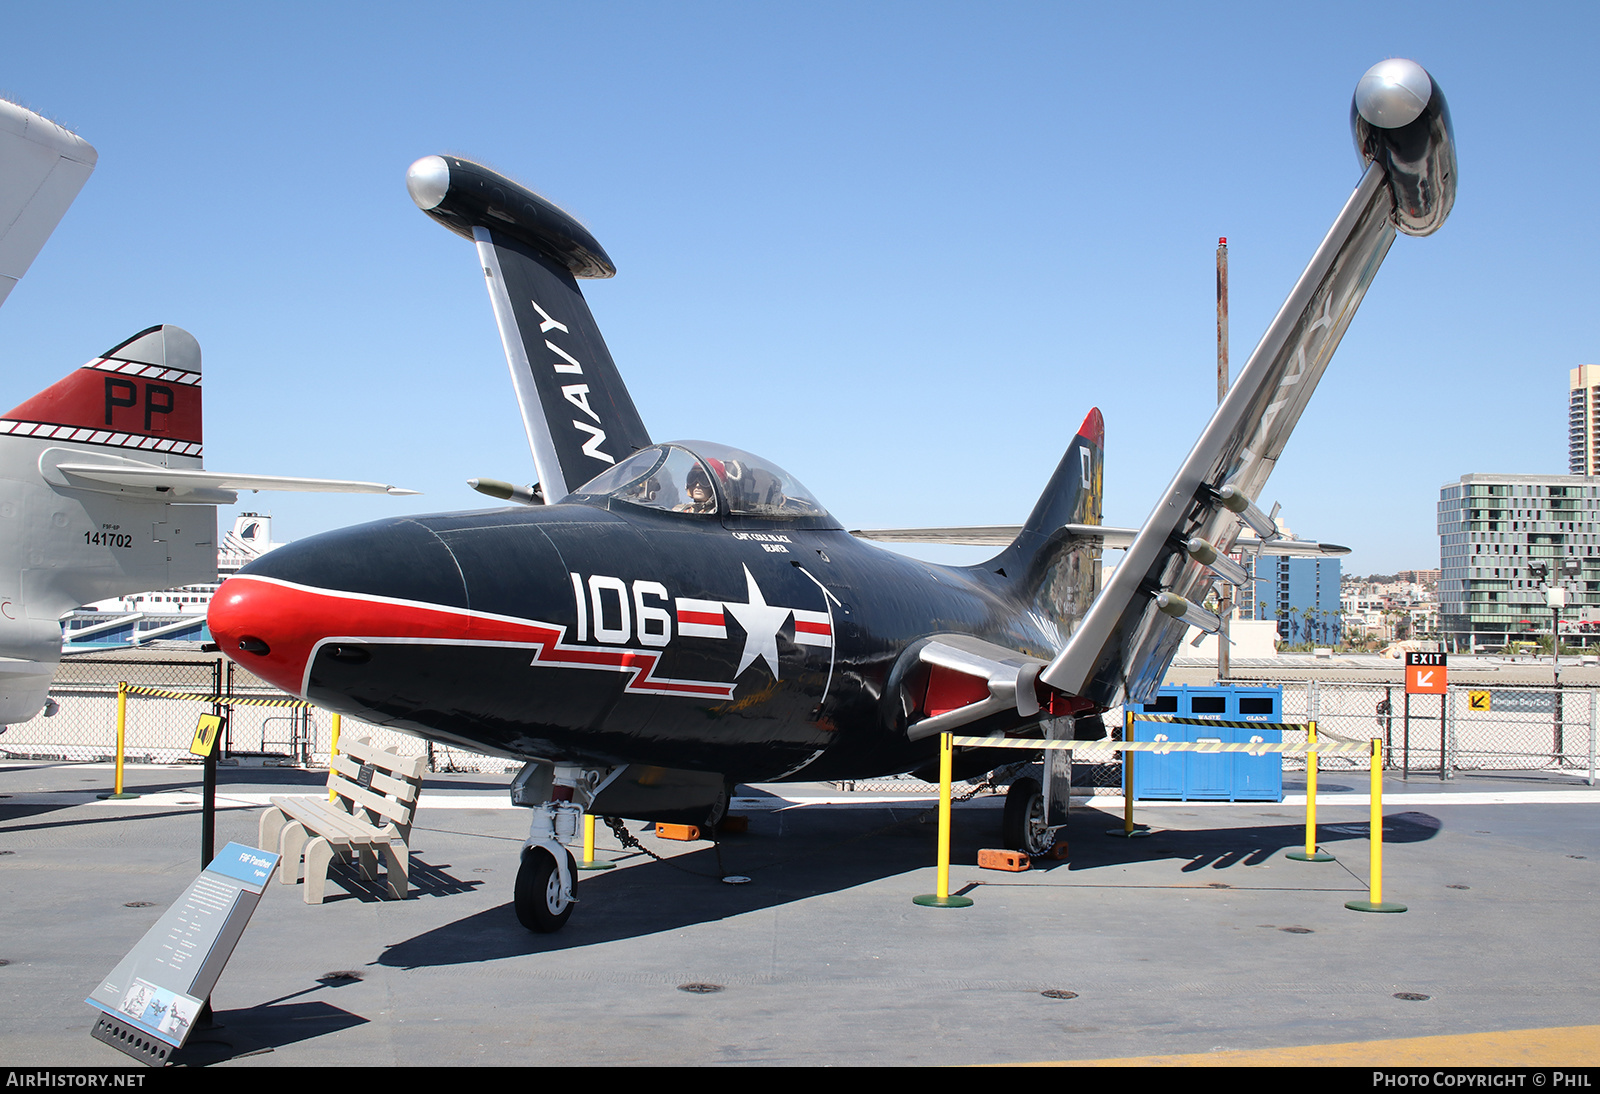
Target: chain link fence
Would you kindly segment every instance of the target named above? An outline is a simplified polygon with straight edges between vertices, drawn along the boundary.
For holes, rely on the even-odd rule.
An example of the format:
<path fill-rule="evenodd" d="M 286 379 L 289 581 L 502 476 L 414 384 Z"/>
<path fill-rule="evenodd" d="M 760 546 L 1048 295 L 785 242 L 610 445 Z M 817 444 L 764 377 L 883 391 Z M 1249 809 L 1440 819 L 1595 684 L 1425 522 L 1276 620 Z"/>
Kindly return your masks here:
<path fill-rule="evenodd" d="M 1283 689 L 1282 717 L 1286 723 L 1316 722 L 1320 733 L 1342 740 L 1384 739 L 1387 765 L 1392 769 L 1432 771 L 1555 770 L 1592 774 L 1595 768 L 1600 689 L 1589 687 L 1451 685 L 1443 695 L 1407 695 L 1402 684 L 1250 680 L 1249 685 L 1276 684 Z M 1362 762 L 1319 757 L 1319 767 L 1364 767 Z M 1285 767 L 1303 769 L 1304 760 L 1285 757 Z M 1285 733 L 1285 741 L 1305 739 L 1303 733 Z"/>
<path fill-rule="evenodd" d="M 325 768 L 332 749 L 332 714 L 297 701 L 222 657 L 178 656 L 168 659 L 93 656 L 64 659 L 56 674 L 46 709 L 30 721 L 0 728 L 0 756 L 12 759 L 68 761 L 108 761 L 115 757 L 118 689 L 121 682 L 136 688 L 191 694 L 196 698 L 151 697 L 132 692 L 127 697 L 124 756 L 131 763 L 199 762 L 188 750 L 200 714 L 217 713 L 227 717 L 221 753 L 224 762 Z M 430 744 L 410 735 L 347 717 L 342 720 L 341 734 L 366 737 L 405 756 L 424 754 L 435 771 L 501 772 L 520 768 L 518 761 Z"/>
<path fill-rule="evenodd" d="M 332 726 L 329 712 L 292 702 L 291 698 L 221 656 L 177 655 L 167 659 L 92 656 L 62 661 L 45 711 L 34 719 L 0 729 L 0 756 L 15 759 L 103 761 L 114 757 L 118 684 L 194 695 L 196 699 L 128 696 L 125 754 L 130 762 L 169 763 L 190 761 L 188 747 L 199 714 L 216 712 L 228 717 L 222 755 L 236 762 L 318 767 L 329 763 Z M 1407 695 L 1400 684 L 1253 679 L 1232 681 L 1244 687 L 1281 686 L 1283 721 L 1294 726 L 1315 720 L 1322 735 L 1345 741 L 1383 737 L 1390 769 L 1414 771 L 1556 770 L 1594 774 L 1600 719 L 1600 689 L 1589 687 L 1451 685 L 1444 695 Z M 404 755 L 425 754 L 433 771 L 500 772 L 517 770 L 517 761 L 427 743 L 404 733 L 346 718 L 341 732 L 367 737 Z M 1119 761 L 1073 764 L 1073 786 L 1079 790 L 1121 791 L 1122 769 Z M 908 775 L 837 784 L 855 791 L 928 793 L 936 786 Z M 1008 776 L 970 779 L 971 793 L 1003 789 Z M 1318 758 L 1323 769 L 1364 768 L 1364 761 L 1332 756 Z M 1118 707 L 1103 716 L 1112 739 L 1120 739 L 1124 712 Z M 1303 757 L 1284 757 L 1285 771 L 1304 770 Z M 1285 743 L 1304 742 L 1304 730 L 1285 731 Z"/>
<path fill-rule="evenodd" d="M 1314 720 L 1323 738 L 1348 741 L 1384 740 L 1387 769 L 1405 772 L 1556 770 L 1595 777 L 1600 730 L 1600 689 L 1587 687 L 1451 685 L 1444 695 L 1407 695 L 1403 684 L 1241 679 L 1226 682 L 1241 687 L 1281 686 L 1283 724 L 1302 726 Z M 1072 784 L 1077 793 L 1120 793 L 1123 783 L 1121 758 L 1103 763 L 1073 762 Z M 838 785 L 857 791 L 935 793 L 938 785 L 904 775 Z M 1367 770 L 1365 758 L 1319 755 L 1319 770 Z M 1125 708 L 1118 707 L 1103 715 L 1111 739 L 1121 739 Z M 1304 756 L 1284 756 L 1283 770 L 1303 773 L 1306 763 Z M 1303 728 L 1284 731 L 1284 744 L 1304 744 L 1307 734 Z M 1003 791 L 1008 779 L 996 779 L 990 787 L 973 778 L 968 789 Z"/>

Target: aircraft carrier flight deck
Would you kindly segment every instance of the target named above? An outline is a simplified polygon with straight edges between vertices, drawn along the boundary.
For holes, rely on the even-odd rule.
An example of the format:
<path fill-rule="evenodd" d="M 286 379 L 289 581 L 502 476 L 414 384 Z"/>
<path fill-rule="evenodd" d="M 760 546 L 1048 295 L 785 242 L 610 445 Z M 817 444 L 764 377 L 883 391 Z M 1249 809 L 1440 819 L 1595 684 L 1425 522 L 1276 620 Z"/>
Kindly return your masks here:
<path fill-rule="evenodd" d="M 1594 1065 L 1600 1061 L 1600 988 L 1592 973 L 1600 926 L 1593 912 L 1600 876 L 1600 792 L 1578 775 L 1532 771 L 1386 779 L 1384 897 L 1408 905 L 1406 914 L 1360 914 L 1344 906 L 1368 891 L 1366 773 L 1322 772 L 1319 842 L 1337 861 L 1305 864 L 1284 857 L 1303 840 L 1303 785 L 1289 772 L 1283 803 L 1137 803 L 1137 816 L 1154 834 L 1131 841 L 1106 836 L 1122 819 L 1117 799 L 1077 800 L 1067 832 L 1069 858 L 1017 874 L 976 869 L 977 851 L 996 842 L 1000 797 L 955 806 L 951 889 L 974 900 L 970 909 L 919 908 L 911 898 L 934 890 L 932 802 L 928 797 L 842 792 L 826 784 L 742 787 L 733 812 L 749 818 L 748 832 L 712 843 L 664 841 L 633 826 L 643 850 L 629 849 L 602 826 L 597 855 L 617 868 L 582 877 L 579 913 L 562 933 L 538 936 L 519 925 L 511 902 L 517 845 L 527 836 L 527 812 L 509 806 L 506 775 L 428 774 L 411 840 L 411 899 L 386 901 L 347 872 L 320 906 L 273 880 L 211 997 L 220 1029 L 196 1031 L 178 1057 L 180 1063 L 258 1067 L 324 1065 L 942 1065 L 1133 1060 L 1137 1062 Z M 99 801 L 113 781 L 108 765 L 10 762 L 0 766 L 0 876 L 6 910 L 0 957 L 6 1015 L 0 1054 L 8 1065 L 126 1066 L 128 1059 L 88 1035 L 94 1014 L 83 1000 L 193 880 L 199 868 L 199 770 L 189 766 L 129 767 L 130 801 Z M 216 840 L 250 844 L 269 795 L 315 792 L 321 773 L 279 768 L 222 768 Z"/>

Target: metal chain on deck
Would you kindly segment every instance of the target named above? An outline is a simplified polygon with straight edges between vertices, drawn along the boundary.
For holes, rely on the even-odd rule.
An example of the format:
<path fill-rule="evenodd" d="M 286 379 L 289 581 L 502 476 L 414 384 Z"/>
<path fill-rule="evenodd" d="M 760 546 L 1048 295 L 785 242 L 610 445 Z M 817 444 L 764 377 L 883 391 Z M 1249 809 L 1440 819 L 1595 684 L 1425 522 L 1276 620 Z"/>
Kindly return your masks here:
<path fill-rule="evenodd" d="M 690 869 L 679 865 L 672 859 L 661 856 L 642 844 L 631 834 L 622 818 L 613 816 L 601 817 L 625 849 L 631 849 L 639 851 L 658 862 L 692 876 L 709 878 L 720 880 L 727 875 L 723 867 L 720 850 L 720 839 L 716 838 L 714 826 L 712 840 L 714 852 L 717 863 L 717 873 L 713 875 Z"/>

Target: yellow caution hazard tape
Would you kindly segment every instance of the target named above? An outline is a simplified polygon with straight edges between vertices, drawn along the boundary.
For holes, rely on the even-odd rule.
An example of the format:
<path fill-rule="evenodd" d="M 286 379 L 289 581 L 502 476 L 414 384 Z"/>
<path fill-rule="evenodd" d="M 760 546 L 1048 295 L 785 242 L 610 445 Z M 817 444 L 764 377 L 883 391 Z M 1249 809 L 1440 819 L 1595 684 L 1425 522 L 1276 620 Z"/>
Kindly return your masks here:
<path fill-rule="evenodd" d="M 316 706 L 309 701 L 291 698 L 287 696 L 273 697 L 254 697 L 234 695 L 221 695 L 169 690 L 128 684 L 124 689 L 127 694 L 147 697 L 186 700 L 234 706 L 274 706 L 308 708 Z"/>
<path fill-rule="evenodd" d="M 1233 728 L 1266 728 L 1296 731 L 1306 731 L 1307 724 L 1293 724 L 1276 722 L 1250 721 L 1231 721 L 1212 718 L 1203 718 L 1153 714 L 1134 713 L 1132 717 L 1135 722 L 1152 722 L 1193 725 L 1206 725 Z"/>

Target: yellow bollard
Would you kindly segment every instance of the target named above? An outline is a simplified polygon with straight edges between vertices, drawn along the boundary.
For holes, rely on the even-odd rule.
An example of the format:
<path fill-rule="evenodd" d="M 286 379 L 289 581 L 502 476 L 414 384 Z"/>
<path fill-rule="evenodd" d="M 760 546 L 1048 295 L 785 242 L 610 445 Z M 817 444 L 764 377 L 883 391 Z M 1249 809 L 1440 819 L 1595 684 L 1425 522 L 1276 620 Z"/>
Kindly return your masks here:
<path fill-rule="evenodd" d="M 1123 827 L 1105 830 L 1107 835 L 1125 838 L 1137 838 L 1149 836 L 1151 832 L 1148 826 L 1136 825 L 1133 820 L 1133 768 L 1135 751 L 1125 748 L 1122 753 L 1124 770 L 1123 775 L 1124 818 Z M 1134 717 L 1130 704 L 1125 710 L 1124 744 L 1132 744 L 1134 729 Z"/>
<path fill-rule="evenodd" d="M 1285 853 L 1287 858 L 1299 861 L 1322 862 L 1335 861 L 1335 856 L 1316 847 L 1316 803 L 1318 783 L 1318 759 L 1315 747 L 1317 742 L 1315 721 L 1310 721 L 1307 726 L 1309 751 L 1307 757 L 1305 845 L 1303 851 L 1296 850 Z"/>
<path fill-rule="evenodd" d="M 116 742 L 114 768 L 114 791 L 108 795 L 97 795 L 102 800 L 122 800 L 139 798 L 140 794 L 124 793 L 124 765 L 128 684 L 124 681 L 118 683 L 116 726 Z"/>
<path fill-rule="evenodd" d="M 332 713 L 331 720 L 330 769 L 333 765 L 333 759 L 338 753 L 340 736 L 342 728 L 342 716 L 338 713 Z M 328 792 L 328 800 L 333 803 L 337 797 L 337 792 L 331 787 Z"/>
<path fill-rule="evenodd" d="M 969 897 L 949 895 L 949 849 L 951 829 L 951 790 L 953 751 L 952 733 L 946 732 L 940 734 L 940 797 L 938 813 L 937 881 L 935 894 L 914 896 L 913 903 L 921 906 L 944 907 L 969 907 L 974 903 Z"/>
<path fill-rule="evenodd" d="M 583 856 L 576 867 L 580 870 L 604 870 L 613 868 L 615 864 L 611 862 L 598 862 L 594 860 L 595 838 L 595 819 L 594 815 L 586 813 L 583 819 Z"/>
<path fill-rule="evenodd" d="M 1346 909 L 1370 912 L 1398 913 L 1407 911 L 1407 905 L 1382 901 L 1382 846 L 1383 818 L 1381 800 L 1382 774 L 1382 743 L 1380 738 L 1372 738 L 1371 743 L 1369 783 L 1369 799 L 1370 884 L 1369 901 L 1346 901 Z"/>

